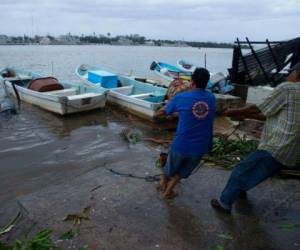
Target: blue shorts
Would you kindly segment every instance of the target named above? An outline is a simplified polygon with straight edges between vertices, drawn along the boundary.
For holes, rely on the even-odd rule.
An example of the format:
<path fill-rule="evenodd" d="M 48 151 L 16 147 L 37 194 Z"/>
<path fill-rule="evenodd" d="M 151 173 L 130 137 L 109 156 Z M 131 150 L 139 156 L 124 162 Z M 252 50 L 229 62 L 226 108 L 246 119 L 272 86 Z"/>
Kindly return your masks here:
<path fill-rule="evenodd" d="M 202 158 L 202 156 L 195 156 L 185 155 L 175 152 L 172 150 L 170 150 L 167 161 L 165 167 L 164 173 L 166 177 L 172 177 L 176 175 L 178 175 L 182 178 L 186 178 L 190 176 L 194 169 L 197 167 L 200 162 Z"/>

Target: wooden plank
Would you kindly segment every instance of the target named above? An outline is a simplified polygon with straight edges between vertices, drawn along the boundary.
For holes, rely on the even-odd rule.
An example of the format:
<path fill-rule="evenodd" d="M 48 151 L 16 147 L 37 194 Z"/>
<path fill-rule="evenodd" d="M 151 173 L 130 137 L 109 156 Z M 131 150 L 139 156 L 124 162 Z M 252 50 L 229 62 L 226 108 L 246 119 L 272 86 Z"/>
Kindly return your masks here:
<path fill-rule="evenodd" d="M 239 39 L 237 37 L 238 46 L 241 60 L 242 60 L 246 73 L 248 76 L 250 83 L 252 83 L 252 79 L 250 74 L 246 63 L 243 56 L 241 51 L 241 47 L 239 43 Z"/>

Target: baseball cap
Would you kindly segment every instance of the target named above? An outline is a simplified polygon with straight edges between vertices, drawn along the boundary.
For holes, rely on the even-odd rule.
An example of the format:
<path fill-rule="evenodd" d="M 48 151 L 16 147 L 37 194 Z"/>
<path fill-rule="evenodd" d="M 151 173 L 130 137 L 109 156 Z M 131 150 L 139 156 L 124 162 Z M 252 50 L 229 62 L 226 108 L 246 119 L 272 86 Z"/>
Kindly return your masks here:
<path fill-rule="evenodd" d="M 293 68 L 288 69 L 288 72 L 291 72 L 295 70 L 300 72 L 300 62 L 299 62 L 292 67 Z"/>

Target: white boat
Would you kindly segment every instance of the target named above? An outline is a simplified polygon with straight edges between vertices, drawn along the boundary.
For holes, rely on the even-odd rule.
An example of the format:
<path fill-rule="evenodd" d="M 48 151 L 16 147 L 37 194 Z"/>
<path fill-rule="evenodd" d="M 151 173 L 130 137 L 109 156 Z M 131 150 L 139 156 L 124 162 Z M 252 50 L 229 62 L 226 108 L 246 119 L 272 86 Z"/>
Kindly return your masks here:
<path fill-rule="evenodd" d="M 168 87 L 173 80 L 178 78 L 185 81 L 189 81 L 191 80 L 191 76 L 193 72 L 196 68 L 196 66 L 192 66 L 190 71 L 184 70 L 183 70 L 179 67 L 161 62 L 156 62 L 154 60 L 150 66 L 150 70 L 152 70 L 163 79 L 165 80 L 165 84 L 164 85 Z M 221 73 L 212 74 L 210 71 L 210 79 L 207 85 L 207 90 L 211 91 L 215 93 L 226 94 L 230 93 L 234 88 L 231 84 L 226 81 L 226 77 Z M 182 61 L 181 59 L 178 63 Z"/>
<path fill-rule="evenodd" d="M 109 90 L 107 98 L 110 103 L 115 104 L 140 117 L 148 119 L 152 119 L 156 110 L 161 107 L 164 103 L 164 99 L 167 91 L 167 88 L 155 86 L 151 84 L 138 81 L 129 77 L 124 76 L 104 71 L 99 68 L 92 66 L 83 64 L 77 67 L 75 72 L 78 77 L 83 80 L 84 84 L 90 87 L 98 88 L 101 87 L 105 87 Z M 93 77 L 99 76 L 99 81 Z M 112 82 L 106 81 L 109 78 Z"/>
<path fill-rule="evenodd" d="M 177 63 L 178 68 L 180 68 L 180 69 L 185 71 L 194 72 L 197 67 L 196 65 L 190 62 L 183 60 L 178 60 Z"/>
<path fill-rule="evenodd" d="M 106 90 L 102 88 L 95 89 L 81 84 L 66 83 L 58 82 L 56 78 L 50 77 L 43 77 L 39 74 L 29 71 L 13 68 L 0 69 L 0 78 L 7 93 L 15 96 L 20 100 L 38 106 L 43 109 L 62 115 L 86 111 L 104 107 L 106 102 Z"/>
<path fill-rule="evenodd" d="M 153 61 L 150 66 L 150 70 L 154 71 L 154 73 L 160 77 L 164 82 L 164 84 L 168 87 L 171 82 L 175 79 L 179 78 L 183 80 L 190 80 L 192 72 L 184 70 L 182 70 L 179 68 L 173 65 L 166 63 Z"/>

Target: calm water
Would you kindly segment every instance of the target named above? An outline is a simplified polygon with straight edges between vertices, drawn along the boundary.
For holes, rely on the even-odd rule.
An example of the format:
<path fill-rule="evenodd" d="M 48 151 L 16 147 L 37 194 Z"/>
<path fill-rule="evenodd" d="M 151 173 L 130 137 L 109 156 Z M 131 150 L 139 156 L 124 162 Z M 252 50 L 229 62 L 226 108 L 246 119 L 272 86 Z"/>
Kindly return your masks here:
<path fill-rule="evenodd" d="M 231 66 L 232 49 L 211 49 L 160 47 L 126 46 L 0 46 L 0 67 L 5 67 L 9 65 L 33 70 L 45 74 L 51 74 L 53 65 L 53 72 L 55 76 L 62 80 L 78 80 L 74 74 L 75 67 L 80 64 L 84 63 L 101 66 L 119 73 L 127 74 L 132 71 L 136 75 L 140 75 L 153 76 L 149 69 L 150 65 L 153 60 L 168 62 L 172 64 L 176 64 L 177 60 L 182 59 L 188 60 L 202 66 L 204 65 L 204 56 L 206 53 L 207 59 L 207 68 L 214 72 L 222 72 L 227 73 L 227 68 Z"/>

